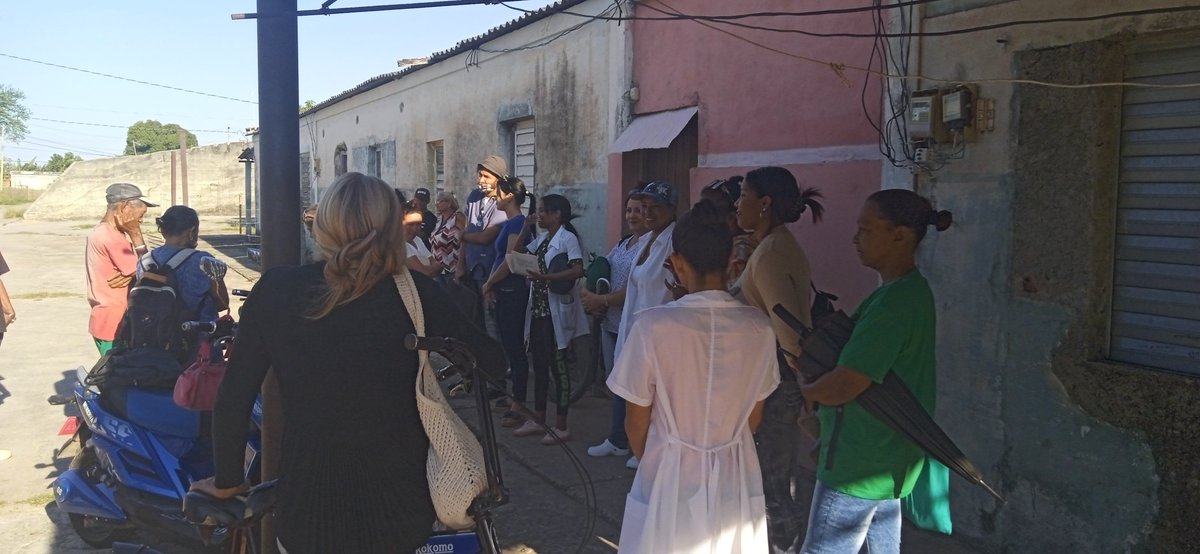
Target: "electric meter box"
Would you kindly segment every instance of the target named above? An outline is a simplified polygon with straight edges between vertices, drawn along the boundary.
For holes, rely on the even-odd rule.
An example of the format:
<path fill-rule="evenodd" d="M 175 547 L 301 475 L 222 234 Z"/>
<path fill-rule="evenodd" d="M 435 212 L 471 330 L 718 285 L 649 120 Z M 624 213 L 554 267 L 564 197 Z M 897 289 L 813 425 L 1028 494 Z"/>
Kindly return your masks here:
<path fill-rule="evenodd" d="M 950 129 L 962 129 L 967 126 L 972 117 L 972 104 L 973 94 L 968 88 L 960 86 L 951 91 L 943 93 L 941 97 L 941 123 Z"/>
<path fill-rule="evenodd" d="M 941 124 L 941 112 L 940 91 L 933 89 L 913 92 L 909 102 L 909 112 L 907 125 L 908 141 L 913 142 L 924 139 L 934 138 L 938 128 Z"/>

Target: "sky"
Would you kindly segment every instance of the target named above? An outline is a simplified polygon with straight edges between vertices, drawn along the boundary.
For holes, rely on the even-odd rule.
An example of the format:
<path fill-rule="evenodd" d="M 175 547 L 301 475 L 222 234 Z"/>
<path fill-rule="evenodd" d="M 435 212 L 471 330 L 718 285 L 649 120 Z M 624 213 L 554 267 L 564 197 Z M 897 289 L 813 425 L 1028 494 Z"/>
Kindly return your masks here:
<path fill-rule="evenodd" d="M 256 24 L 254 20 L 231 21 L 231 13 L 255 12 L 255 0 L 112 0 L 105 2 L 78 0 L 23 0 L 4 3 L 4 31 L 0 33 L 0 82 L 25 92 L 24 104 L 30 111 L 29 134 L 22 142 L 4 144 L 4 158 L 45 161 L 56 153 L 74 152 L 86 159 L 120 155 L 125 147 L 126 128 L 136 121 L 149 119 L 178 124 L 195 133 L 201 145 L 243 140 L 245 128 L 257 126 L 257 75 Z M 427 56 L 523 15 L 499 4 L 303 17 L 298 20 L 300 99 L 320 102 L 374 76 L 398 70 L 396 60 Z M 16 59 L 12 56 L 232 98 L 224 99 L 141 84 Z M 339 0 L 333 8 L 403 3 L 399 0 Z M 550 0 L 518 0 L 513 5 L 533 10 L 554 3 Z M 321 0 L 297 0 L 300 10 L 320 8 Z"/>

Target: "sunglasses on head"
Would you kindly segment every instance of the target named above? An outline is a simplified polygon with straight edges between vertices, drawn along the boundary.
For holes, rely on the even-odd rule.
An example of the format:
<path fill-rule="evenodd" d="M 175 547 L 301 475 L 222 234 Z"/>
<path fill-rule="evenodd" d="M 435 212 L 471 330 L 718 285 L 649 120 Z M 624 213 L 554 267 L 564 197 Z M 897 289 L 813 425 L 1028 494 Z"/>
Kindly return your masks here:
<path fill-rule="evenodd" d="M 706 188 L 720 193 L 727 197 L 732 202 L 736 202 L 740 196 L 741 192 L 741 188 L 739 184 L 727 179 L 719 179 L 710 184 Z"/>

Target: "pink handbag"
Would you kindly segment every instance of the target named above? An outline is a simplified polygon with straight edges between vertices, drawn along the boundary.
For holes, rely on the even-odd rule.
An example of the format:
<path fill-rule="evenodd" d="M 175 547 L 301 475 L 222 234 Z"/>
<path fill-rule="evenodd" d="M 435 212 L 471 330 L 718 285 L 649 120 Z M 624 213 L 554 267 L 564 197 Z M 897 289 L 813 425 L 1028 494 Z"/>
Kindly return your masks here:
<path fill-rule="evenodd" d="M 207 340 L 200 342 L 196 360 L 181 374 L 176 382 L 173 395 L 174 402 L 181 407 L 199 411 L 211 411 L 214 406 L 221 381 L 225 374 L 228 351 L 223 351 L 223 347 L 230 339 L 220 339 L 214 352 L 213 342 Z"/>

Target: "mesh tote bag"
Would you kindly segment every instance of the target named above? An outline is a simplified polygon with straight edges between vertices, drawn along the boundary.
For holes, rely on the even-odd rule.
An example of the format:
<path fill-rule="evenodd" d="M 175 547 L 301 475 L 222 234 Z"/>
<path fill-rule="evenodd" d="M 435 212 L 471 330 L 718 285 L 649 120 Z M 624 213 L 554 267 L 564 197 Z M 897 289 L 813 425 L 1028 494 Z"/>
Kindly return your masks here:
<path fill-rule="evenodd" d="M 487 481 L 483 451 L 479 441 L 447 403 L 429 361 L 428 351 L 418 351 L 420 367 L 417 374 L 415 392 L 419 415 L 430 442 L 426 472 L 431 496 L 438 520 L 445 526 L 452 529 L 468 529 L 476 523 L 468 511 L 475 498 L 487 488 Z M 424 336 L 425 330 L 423 308 L 411 275 L 405 268 L 400 274 L 394 275 L 395 284 L 419 336 Z"/>

